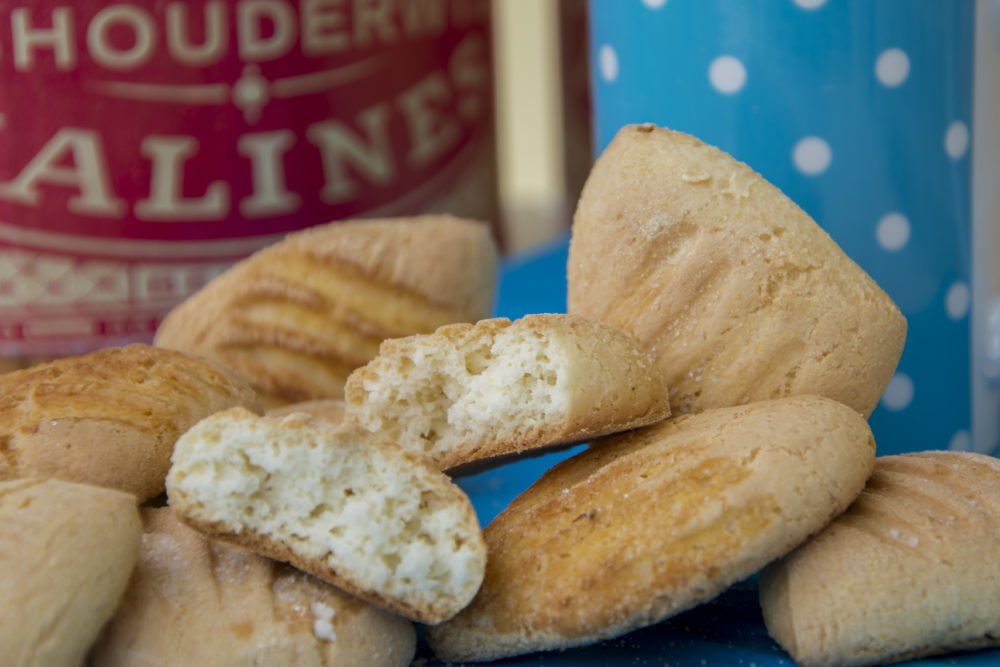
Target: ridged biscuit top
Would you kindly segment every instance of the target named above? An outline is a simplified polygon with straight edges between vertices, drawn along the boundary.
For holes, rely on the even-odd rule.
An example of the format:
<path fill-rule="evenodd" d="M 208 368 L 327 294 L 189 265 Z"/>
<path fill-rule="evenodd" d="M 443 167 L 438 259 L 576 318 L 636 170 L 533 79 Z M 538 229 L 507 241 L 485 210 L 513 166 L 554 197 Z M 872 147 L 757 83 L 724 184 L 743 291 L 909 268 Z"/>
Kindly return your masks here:
<path fill-rule="evenodd" d="M 867 534 L 871 538 L 909 555 L 934 563 L 949 562 L 976 553 L 989 558 L 1000 545 L 1000 459 L 966 452 L 929 451 L 880 458 L 864 490 L 853 506 L 838 519 L 838 524 Z M 991 538 L 987 544 L 983 540 L 987 535 Z"/>
<path fill-rule="evenodd" d="M 762 572 L 760 582 L 761 611 L 769 633 L 799 664 L 811 667 L 884 664 L 923 656 L 1000 645 L 1000 485 L 1000 459 L 971 452 L 927 451 L 879 458 L 863 492 L 849 508 L 809 541 Z"/>
<path fill-rule="evenodd" d="M 18 431 L 32 431 L 40 422 L 66 419 L 79 420 L 101 419 L 124 423 L 142 431 L 176 430 L 175 438 L 190 425 L 192 412 L 202 413 L 238 404 L 260 411 L 259 399 L 248 385 L 229 371 L 213 363 L 182 353 L 141 344 L 133 344 L 124 347 L 103 349 L 83 356 L 66 358 L 0 376 L 0 437 Z"/>
<path fill-rule="evenodd" d="M 56 478 L 133 492 L 141 503 L 162 493 L 171 453 L 176 439 L 198 420 L 219 410 L 239 405 L 258 412 L 262 410 L 258 396 L 248 384 L 224 368 L 180 352 L 136 344 L 120 348 L 108 348 L 78 357 L 66 358 L 0 376 L 0 479 L 27 477 Z"/>
<path fill-rule="evenodd" d="M 493 291 L 499 260 L 498 251 L 487 224 L 446 215 L 425 215 L 404 219 L 388 218 L 338 222 L 309 229 L 289 235 L 278 247 L 284 252 L 301 253 L 325 262 L 334 261 L 353 265 L 372 280 L 416 293 L 435 303 L 447 305 L 485 317 L 492 309 Z"/>
<path fill-rule="evenodd" d="M 817 270 L 825 262 L 861 275 L 860 270 L 808 214 L 749 166 L 693 136 L 648 125 L 625 126 L 597 161 L 573 224 L 606 227 L 606 233 L 599 236 L 573 235 L 574 253 L 582 256 L 577 271 L 571 263 L 571 311 L 575 303 L 602 304 L 609 309 L 627 308 L 630 304 L 617 302 L 630 286 L 643 286 L 647 279 L 660 275 L 665 267 L 687 259 L 696 251 L 712 253 L 730 269 L 789 273 L 789 277 Z M 615 270 L 588 277 L 585 269 L 614 261 Z M 883 291 L 867 278 L 863 288 L 876 294 Z M 706 210 L 715 219 L 712 225 L 703 224 Z M 648 286 L 631 297 L 632 301 L 641 300 Z M 743 261 L 742 267 L 728 267 L 737 258 Z"/>
<path fill-rule="evenodd" d="M 93 667 L 131 667 L 135 665 L 179 665 L 223 667 L 262 665 L 309 667 L 364 664 L 374 667 L 402 667 L 410 664 L 416 642 L 411 622 L 374 607 L 295 568 L 234 545 L 212 539 L 184 524 L 170 508 L 143 508 L 142 513 L 144 527 L 139 561 L 128 592 L 89 656 Z"/>
<path fill-rule="evenodd" d="M 808 214 L 748 165 L 692 136 L 649 125 L 624 126 L 593 166 L 575 212 L 568 264 L 568 311 L 597 317 L 632 334 L 657 357 L 671 387 L 671 404 L 677 414 L 798 394 L 824 395 L 870 415 L 895 369 L 905 341 L 906 323 L 897 305 L 834 241 Z"/>
<path fill-rule="evenodd" d="M 527 491 L 513 501 L 507 511 L 487 531 L 510 529 L 504 523 L 525 520 L 531 524 L 533 512 L 561 512 L 592 500 L 613 506 L 621 489 L 631 488 L 638 498 L 645 489 L 670 489 L 669 495 L 654 500 L 672 506 L 674 520 L 681 526 L 702 516 L 722 519 L 714 508 L 729 505 L 746 509 L 746 503 L 766 499 L 773 506 L 807 514 L 815 507 L 824 513 L 831 498 L 854 499 L 868 476 L 875 460 L 875 442 L 866 421 L 850 408 L 832 400 L 814 396 L 797 396 L 679 416 L 653 425 L 597 440 L 587 451 L 553 467 Z M 824 469 L 823 480 L 809 480 L 826 486 L 823 492 L 808 493 L 796 479 Z M 624 521 L 632 513 L 627 504 L 614 507 Z M 580 518 L 571 513 L 563 515 L 575 521 Z M 793 521 L 791 515 L 784 515 L 781 522 Z"/>
<path fill-rule="evenodd" d="M 374 358 L 383 339 L 429 332 L 447 323 L 479 320 L 492 312 L 499 255 L 487 224 L 443 215 L 401 218 L 339 221 L 297 232 L 239 262 L 173 309 L 158 328 L 154 344 L 203 356 L 233 368 L 256 389 L 268 408 L 308 400 L 343 397 L 343 383 L 350 372 Z"/>

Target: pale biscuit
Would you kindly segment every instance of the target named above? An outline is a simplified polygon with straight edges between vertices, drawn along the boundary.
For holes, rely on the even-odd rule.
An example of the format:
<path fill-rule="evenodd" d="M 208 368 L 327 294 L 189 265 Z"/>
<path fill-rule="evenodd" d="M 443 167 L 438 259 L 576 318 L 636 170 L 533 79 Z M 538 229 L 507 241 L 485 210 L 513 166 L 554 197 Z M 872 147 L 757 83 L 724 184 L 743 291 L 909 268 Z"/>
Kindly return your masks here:
<path fill-rule="evenodd" d="M 280 418 L 259 417 L 241 409 L 233 409 L 205 418 L 178 440 L 167 482 L 168 502 L 187 522 L 209 534 L 290 563 L 361 598 L 423 623 L 437 623 L 451 616 L 471 600 L 483 579 L 486 551 L 478 521 L 467 495 L 426 459 L 351 425 L 334 428 L 301 412 Z"/>
<path fill-rule="evenodd" d="M 372 667 L 406 667 L 415 653 L 416 637 L 412 623 L 398 616 L 376 608 L 302 572 L 244 549 L 208 538 L 182 523 L 171 509 L 143 509 L 144 530 L 139 560 L 125 596 L 90 654 L 90 667 L 131 667 L 136 665 L 238 667 L 258 665 L 321 667 L 336 665 L 366 665 Z"/>
<path fill-rule="evenodd" d="M 233 266 L 169 313 L 157 331 L 155 344 L 205 356 L 232 367 L 259 392 L 268 407 L 321 398 L 341 398 L 347 374 L 375 356 L 382 339 L 429 332 L 446 323 L 480 320 L 492 311 L 498 263 L 497 247 L 486 224 L 442 215 L 430 215 L 405 218 L 335 222 L 294 233 Z"/>
<path fill-rule="evenodd" d="M 441 469 L 449 469 L 541 449 L 581 441 L 663 420 L 670 414 L 668 385 L 654 361 L 629 335 L 590 317 L 561 314 L 532 314 L 515 321 L 499 318 L 445 326 L 430 334 L 386 341 L 376 359 L 351 374 L 346 385 L 347 419 L 432 459 Z"/>
<path fill-rule="evenodd" d="M 843 402 L 867 416 L 872 411 L 893 374 L 903 348 L 907 322 L 891 299 L 805 212 L 750 167 L 691 136 L 650 125 L 624 126 L 593 166 L 574 217 L 568 264 L 568 310 L 602 319 L 634 335 L 657 359 L 667 378 L 675 414 L 796 394 L 818 394 Z"/>
<path fill-rule="evenodd" d="M 1000 645 L 1000 463 L 994 457 L 965 452 L 925 452 L 878 458 L 869 483 L 854 504 L 823 531 L 762 573 L 760 588 L 761 606 L 769 633 L 802 665 L 859 665 L 880 664 L 956 650 Z"/>
<path fill-rule="evenodd" d="M 0 480 L 30 477 L 56 478 L 123 490 L 135 494 L 141 503 L 162 493 L 175 440 L 199 419 L 220 410 L 239 405 L 260 412 L 260 401 L 248 384 L 224 367 L 183 353 L 135 343 L 121 348 L 108 348 L 81 356 L 65 358 L 0 376 L 0 442 L 4 443 L 5 456 L 0 459 Z"/>
<path fill-rule="evenodd" d="M 343 422 L 346 411 L 346 406 L 344 401 L 340 399 L 317 399 L 317 400 L 298 402 L 270 409 L 266 412 L 266 416 L 275 417 L 287 416 L 296 412 L 302 412 L 313 417 L 321 419 L 335 425 Z"/>
<path fill-rule="evenodd" d="M 711 598 L 802 542 L 850 504 L 862 488 L 874 462 L 874 443 L 867 422 L 853 409 L 823 397 L 799 396 L 683 416 L 595 442 L 588 450 L 555 466 L 516 500 L 483 531 L 488 545 L 487 571 L 482 587 L 471 604 L 450 621 L 428 630 L 427 638 L 436 654 L 445 661 L 481 661 L 537 651 L 584 645 L 650 625 Z"/>
<path fill-rule="evenodd" d="M 127 585 L 137 559 L 142 528 L 135 496 L 115 490 L 57 480 L 21 480 L 0 482 L 0 646 L 5 667 L 79 667 L 104 624 L 111 616 Z"/>

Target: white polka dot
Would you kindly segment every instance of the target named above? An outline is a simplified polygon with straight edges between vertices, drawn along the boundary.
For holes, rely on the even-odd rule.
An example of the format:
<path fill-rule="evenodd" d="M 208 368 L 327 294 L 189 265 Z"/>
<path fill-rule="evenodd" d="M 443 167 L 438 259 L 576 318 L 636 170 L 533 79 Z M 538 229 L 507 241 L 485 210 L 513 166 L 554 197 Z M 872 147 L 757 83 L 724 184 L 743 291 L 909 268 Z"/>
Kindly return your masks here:
<path fill-rule="evenodd" d="M 945 300 L 945 309 L 949 317 L 953 320 L 959 320 L 966 316 L 969 310 L 971 303 L 971 294 L 968 285 L 964 282 L 959 281 L 952 284 L 947 290 Z"/>
<path fill-rule="evenodd" d="M 601 75 L 606 82 L 613 82 L 617 79 L 619 71 L 619 63 L 617 54 L 614 48 L 609 45 L 604 45 L 600 48 L 599 55 L 599 62 Z"/>
<path fill-rule="evenodd" d="M 714 59 L 710 65 L 708 73 L 711 84 L 717 91 L 726 94 L 736 93 L 744 87 L 747 77 L 746 68 L 740 60 L 732 56 L 724 55 Z"/>
<path fill-rule="evenodd" d="M 897 372 L 890 381 L 886 389 L 881 398 L 881 403 L 887 409 L 893 411 L 900 411 L 908 407 L 913 400 L 914 392 L 914 386 L 911 378 L 904 373 Z"/>
<path fill-rule="evenodd" d="M 666 4 L 667 0 L 642 0 L 642 3 L 647 7 L 651 9 L 660 9 Z"/>
<path fill-rule="evenodd" d="M 948 155 L 953 159 L 957 160 L 964 156 L 969 146 L 969 130 L 967 125 L 961 121 L 954 121 L 947 129 L 945 136 L 945 148 Z"/>
<path fill-rule="evenodd" d="M 877 224 L 876 234 L 879 245 L 887 251 L 897 251 L 904 247 L 909 241 L 911 230 L 909 220 L 899 212 L 891 212 L 882 217 Z"/>
<path fill-rule="evenodd" d="M 983 372 L 986 377 L 995 382 L 1000 380 L 1000 301 L 996 301 L 986 310 L 985 345 L 985 359 Z"/>
<path fill-rule="evenodd" d="M 952 437 L 949 442 L 949 449 L 953 451 L 973 451 L 973 443 L 971 433 L 967 430 L 958 430 Z"/>
<path fill-rule="evenodd" d="M 826 4 L 827 0 L 794 0 L 794 3 L 799 7 L 803 9 L 810 10 L 814 10 L 819 8 Z"/>
<path fill-rule="evenodd" d="M 910 61 L 905 52 L 898 48 L 891 48 L 882 52 L 876 60 L 875 72 L 879 82 L 888 87 L 896 87 L 900 85 L 907 79 L 910 69 Z"/>
<path fill-rule="evenodd" d="M 830 165 L 832 158 L 832 150 L 826 141 L 818 137 L 810 136 L 799 140 L 793 150 L 793 161 L 797 169 L 801 172 L 808 175 L 817 175 L 825 171 Z"/>

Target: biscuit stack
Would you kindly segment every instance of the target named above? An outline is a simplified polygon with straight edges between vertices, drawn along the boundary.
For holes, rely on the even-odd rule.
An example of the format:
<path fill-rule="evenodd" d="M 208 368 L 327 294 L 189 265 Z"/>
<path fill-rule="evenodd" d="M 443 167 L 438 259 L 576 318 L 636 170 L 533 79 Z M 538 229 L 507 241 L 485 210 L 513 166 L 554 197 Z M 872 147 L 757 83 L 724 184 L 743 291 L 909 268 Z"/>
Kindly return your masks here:
<path fill-rule="evenodd" d="M 899 361 L 907 326 L 896 305 L 803 211 L 747 166 L 687 135 L 647 125 L 624 128 L 594 166 L 575 215 L 568 270 L 568 312 L 491 319 L 498 253 L 483 224 L 442 216 L 338 223 L 298 233 L 233 267 L 171 313 L 150 345 L 107 350 L 0 376 L 0 437 L 6 445 L 0 472 L 0 540 L 28 549 L 0 580 L 9 601 L 31 600 L 30 616 L 8 603 L 1 629 L 14 664 L 210 664 L 407 665 L 417 651 L 414 623 L 425 624 L 428 647 L 442 660 L 475 662 L 583 645 L 651 625 L 710 599 L 762 569 L 761 601 L 768 632 L 801 664 L 870 664 L 994 642 L 1000 634 L 1000 572 L 977 564 L 990 561 L 1000 529 L 1000 465 L 984 455 L 936 453 L 878 459 L 867 419 Z M 583 442 L 590 446 L 551 468 L 484 529 L 453 476 Z"/>

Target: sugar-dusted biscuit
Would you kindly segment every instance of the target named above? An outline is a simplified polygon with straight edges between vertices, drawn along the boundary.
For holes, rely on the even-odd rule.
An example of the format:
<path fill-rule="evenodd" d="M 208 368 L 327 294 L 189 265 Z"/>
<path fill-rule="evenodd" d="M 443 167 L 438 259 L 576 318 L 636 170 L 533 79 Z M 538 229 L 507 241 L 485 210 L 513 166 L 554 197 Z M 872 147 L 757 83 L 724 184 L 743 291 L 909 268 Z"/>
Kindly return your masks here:
<path fill-rule="evenodd" d="M 819 394 L 849 405 L 867 416 L 874 408 L 898 364 L 906 333 L 906 320 L 888 295 L 799 207 L 747 165 L 689 135 L 647 125 L 624 126 L 593 166 L 575 212 L 568 264 L 568 311 L 591 315 L 629 332 L 654 354 L 667 377 L 675 414 L 796 394 Z"/>
<path fill-rule="evenodd" d="M 654 361 L 629 335 L 590 317 L 561 314 L 532 314 L 515 321 L 499 318 L 445 326 L 430 334 L 386 341 L 373 361 L 353 373 L 346 383 L 347 419 L 429 457 L 444 470 L 492 459 L 584 440 L 656 422 L 670 415 L 667 383 Z"/>
<path fill-rule="evenodd" d="M 243 409 L 232 409 L 202 420 L 178 440 L 167 481 L 168 504 L 188 523 L 209 534 L 290 563 L 361 598 L 423 623 L 437 623 L 451 616 L 467 604 L 481 584 L 485 565 L 485 546 L 474 509 L 465 493 L 426 459 L 350 424 L 333 429 L 328 422 L 299 413 L 277 418 L 259 417 Z"/>
<path fill-rule="evenodd" d="M 432 331 L 443 324 L 486 318 L 492 310 L 499 254 L 487 224 L 441 215 L 426 215 L 417 217 L 335 222 L 294 233 L 233 266 L 169 313 L 156 333 L 155 344 L 205 356 L 232 367 L 260 393 L 267 407 L 314 399 L 343 397 L 343 384 L 350 372 L 375 356 L 382 339 Z"/>
<path fill-rule="evenodd" d="M 124 598 L 90 654 L 89 667 L 131 667 L 137 665 L 244 667 L 252 665 L 289 665 L 312 667 L 339 665 L 367 665 L 373 667 L 407 667 L 415 653 L 416 637 L 412 622 L 377 608 L 296 569 L 242 548 L 209 538 L 182 523 L 170 508 L 145 508 L 142 513 L 144 526 L 139 559 Z"/>
<path fill-rule="evenodd" d="M 862 488 L 874 462 L 874 443 L 867 422 L 853 409 L 823 397 L 797 396 L 683 416 L 595 442 L 589 449 L 556 465 L 519 497 L 484 530 L 489 554 L 484 582 L 474 601 L 452 620 L 428 630 L 428 639 L 437 656 L 447 661 L 483 661 L 536 651 L 578 646 L 619 635 L 659 621 L 709 599 L 795 547 L 849 505 Z"/>
<path fill-rule="evenodd" d="M 1000 645 L 1000 463 L 995 457 L 965 452 L 923 452 L 878 458 L 870 480 L 856 502 L 824 530 L 762 573 L 760 588 L 761 606 L 769 632 L 801 666 L 879 664 L 958 650 Z"/>

